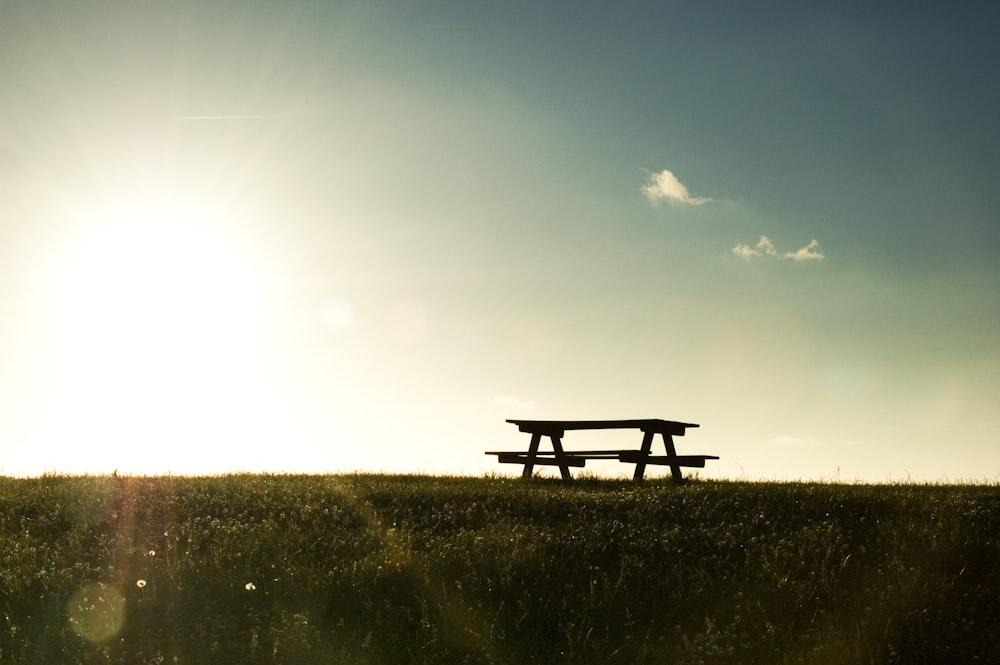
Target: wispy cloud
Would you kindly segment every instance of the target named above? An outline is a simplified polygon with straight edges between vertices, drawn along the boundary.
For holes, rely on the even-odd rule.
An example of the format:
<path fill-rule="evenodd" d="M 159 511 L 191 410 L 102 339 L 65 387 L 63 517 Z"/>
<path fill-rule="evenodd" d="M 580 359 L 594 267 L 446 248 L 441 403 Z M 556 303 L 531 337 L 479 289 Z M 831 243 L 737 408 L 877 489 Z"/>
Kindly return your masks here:
<path fill-rule="evenodd" d="M 711 201 L 713 199 L 702 197 L 693 197 L 672 171 L 665 169 L 657 173 L 650 173 L 647 182 L 642 188 L 642 192 L 650 201 L 655 202 L 665 200 L 670 202 L 691 205 L 700 205 Z"/>
<path fill-rule="evenodd" d="M 203 115 L 177 116 L 173 118 L 176 121 L 214 121 L 237 120 L 274 119 L 285 117 L 280 115 L 266 114 L 245 114 L 243 115 Z"/>
<path fill-rule="evenodd" d="M 519 409 L 530 409 L 534 407 L 534 402 L 525 401 L 513 396 L 506 395 L 504 396 L 498 396 L 494 398 L 492 403 L 498 406 L 509 407 Z"/>
<path fill-rule="evenodd" d="M 766 236 L 762 235 L 756 244 L 752 246 L 745 244 L 738 244 L 730 250 L 738 256 L 746 260 L 768 257 L 799 262 L 823 260 L 825 256 L 821 249 L 817 240 L 813 239 L 808 245 L 793 251 L 779 252 L 773 242 Z"/>

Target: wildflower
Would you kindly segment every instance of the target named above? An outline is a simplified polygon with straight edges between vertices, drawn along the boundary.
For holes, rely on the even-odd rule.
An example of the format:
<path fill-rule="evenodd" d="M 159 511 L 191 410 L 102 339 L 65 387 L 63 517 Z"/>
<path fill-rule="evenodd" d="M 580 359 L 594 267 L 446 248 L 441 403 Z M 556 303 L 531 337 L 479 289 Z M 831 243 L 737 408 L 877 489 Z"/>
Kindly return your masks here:
<path fill-rule="evenodd" d="M 252 582 L 248 582 L 245 586 L 246 591 L 253 591 L 257 588 L 256 587 Z"/>
<path fill-rule="evenodd" d="M 141 589 L 145 587 L 147 583 L 144 579 L 140 579 L 136 581 L 136 586 Z"/>
<path fill-rule="evenodd" d="M 156 553 L 155 550 L 151 550 L 148 552 L 148 556 L 153 557 L 157 554 Z"/>

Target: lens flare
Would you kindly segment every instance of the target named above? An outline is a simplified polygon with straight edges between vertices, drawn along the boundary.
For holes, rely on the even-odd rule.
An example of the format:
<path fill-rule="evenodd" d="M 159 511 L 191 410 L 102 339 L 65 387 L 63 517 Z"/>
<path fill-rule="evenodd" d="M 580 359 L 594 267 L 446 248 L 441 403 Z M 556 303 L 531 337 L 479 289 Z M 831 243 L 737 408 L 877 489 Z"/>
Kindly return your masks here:
<path fill-rule="evenodd" d="M 98 643 L 106 642 L 116 636 L 123 627 L 125 619 L 125 600 L 120 591 L 114 587 L 103 583 L 96 583 L 83 586 L 71 597 L 67 604 L 68 620 L 73 630 L 81 637 L 91 642 Z"/>

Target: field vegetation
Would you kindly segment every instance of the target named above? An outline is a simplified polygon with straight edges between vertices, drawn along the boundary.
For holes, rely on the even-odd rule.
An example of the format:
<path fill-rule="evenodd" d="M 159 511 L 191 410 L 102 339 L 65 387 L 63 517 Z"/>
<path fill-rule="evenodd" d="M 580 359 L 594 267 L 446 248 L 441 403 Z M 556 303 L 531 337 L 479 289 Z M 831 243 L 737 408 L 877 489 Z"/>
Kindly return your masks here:
<path fill-rule="evenodd" d="M 362 475 L 324 476 L 235 475 L 216 477 L 84 477 L 0 478 L 0 663 L 437 663 L 1000 663 L 1000 487 L 990 486 L 786 484 L 695 481 L 681 485 L 586 479 L 569 485 L 547 480 Z"/>

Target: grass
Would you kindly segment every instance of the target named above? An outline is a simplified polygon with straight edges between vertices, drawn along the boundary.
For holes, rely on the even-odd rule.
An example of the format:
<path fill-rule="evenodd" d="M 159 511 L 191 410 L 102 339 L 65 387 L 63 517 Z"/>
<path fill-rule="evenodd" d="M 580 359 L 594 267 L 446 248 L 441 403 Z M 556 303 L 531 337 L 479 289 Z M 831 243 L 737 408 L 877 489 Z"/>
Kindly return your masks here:
<path fill-rule="evenodd" d="M 292 476 L 238 475 L 217 477 L 86 477 L 0 478 L 0 663 L 941 663 L 1000 662 L 1000 486 L 843 485 L 694 482 L 677 487 L 656 479 L 637 485 L 624 481 L 584 480 L 568 486 L 555 481 L 411 476 Z"/>

